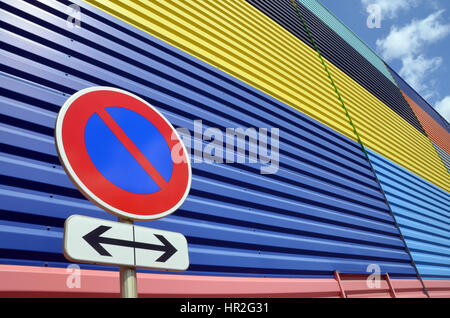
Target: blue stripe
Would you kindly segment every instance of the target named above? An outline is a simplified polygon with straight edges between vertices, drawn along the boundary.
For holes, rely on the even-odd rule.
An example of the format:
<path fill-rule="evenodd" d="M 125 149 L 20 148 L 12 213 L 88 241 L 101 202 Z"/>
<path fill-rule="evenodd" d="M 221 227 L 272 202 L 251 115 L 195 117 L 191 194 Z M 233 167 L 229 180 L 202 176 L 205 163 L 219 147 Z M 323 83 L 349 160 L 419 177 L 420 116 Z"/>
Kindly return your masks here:
<path fill-rule="evenodd" d="M 424 278 L 431 278 L 450 279 L 450 233 L 449 229 L 450 223 L 450 194 L 385 158 L 369 150 L 369 155 L 394 214 L 420 274 Z"/>

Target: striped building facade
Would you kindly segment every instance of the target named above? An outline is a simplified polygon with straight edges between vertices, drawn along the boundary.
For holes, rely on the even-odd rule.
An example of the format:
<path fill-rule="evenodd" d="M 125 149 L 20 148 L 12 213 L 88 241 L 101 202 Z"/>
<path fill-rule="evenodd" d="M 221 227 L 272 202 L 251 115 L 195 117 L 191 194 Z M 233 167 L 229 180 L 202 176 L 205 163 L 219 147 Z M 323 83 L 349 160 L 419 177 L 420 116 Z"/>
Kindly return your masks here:
<path fill-rule="evenodd" d="M 174 214 L 156 221 L 136 223 L 143 226 L 184 233 L 189 245 L 190 268 L 184 273 L 170 274 L 147 270 L 138 270 L 140 295 L 152 297 L 193 296 L 218 296 L 345 297 L 357 296 L 450 297 L 450 151 L 449 124 L 418 94 L 364 43 L 316 0 L 179 1 L 5 0 L 0 3 L 0 210 L 0 295 L 32 295 L 75 296 L 118 295 L 118 271 L 112 267 L 79 263 L 84 283 L 82 289 L 69 289 L 66 284 L 68 262 L 62 254 L 64 219 L 74 214 L 113 220 L 112 216 L 85 199 L 70 181 L 60 164 L 54 143 L 54 126 L 58 110 L 73 93 L 90 86 L 110 86 L 130 91 L 152 104 L 175 126 L 191 132 L 194 147 L 204 147 L 206 140 L 196 140 L 194 123 L 201 120 L 202 128 L 279 128 L 279 167 L 275 174 L 262 174 L 259 168 L 247 163 L 217 164 L 193 163 L 192 188 L 186 201 Z M 381 270 L 382 283 L 379 289 L 370 289 L 364 280 L 374 266 Z M 79 8 L 79 27 L 71 25 L 70 13 Z"/>

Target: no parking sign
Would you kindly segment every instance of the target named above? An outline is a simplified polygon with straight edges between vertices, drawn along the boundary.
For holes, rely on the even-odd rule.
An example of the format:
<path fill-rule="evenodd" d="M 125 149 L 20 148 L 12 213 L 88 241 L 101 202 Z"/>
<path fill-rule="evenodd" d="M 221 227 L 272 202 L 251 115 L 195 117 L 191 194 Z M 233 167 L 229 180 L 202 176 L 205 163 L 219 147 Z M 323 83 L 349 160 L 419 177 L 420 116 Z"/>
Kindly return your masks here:
<path fill-rule="evenodd" d="M 119 222 L 113 222 L 77 215 L 73 215 L 66 220 L 64 229 L 63 252 L 66 258 L 71 261 L 120 266 L 120 284 L 122 297 L 137 297 L 137 267 L 167 270 L 184 271 L 189 267 L 188 244 L 183 234 L 135 226 L 131 220 L 154 220 L 165 216 L 175 211 L 187 197 L 191 182 L 191 167 L 187 152 L 179 136 L 168 120 L 146 101 L 126 91 L 108 87 L 91 87 L 77 92 L 66 101 L 58 114 L 55 130 L 55 141 L 60 160 L 69 177 L 81 192 L 94 203 L 105 210 L 119 216 Z M 172 153 L 177 156 L 175 161 L 172 157 Z"/>
<path fill-rule="evenodd" d="M 100 207 L 118 216 L 136 220 L 151 220 L 163 217 L 175 211 L 187 197 L 191 182 L 191 168 L 188 154 L 177 132 L 166 118 L 150 104 L 137 96 L 126 91 L 109 87 L 91 87 L 80 91 L 69 98 L 60 111 L 56 122 L 55 137 L 59 158 L 68 175 L 81 192 L 94 203 Z M 179 156 L 176 161 L 172 160 L 172 152 Z"/>

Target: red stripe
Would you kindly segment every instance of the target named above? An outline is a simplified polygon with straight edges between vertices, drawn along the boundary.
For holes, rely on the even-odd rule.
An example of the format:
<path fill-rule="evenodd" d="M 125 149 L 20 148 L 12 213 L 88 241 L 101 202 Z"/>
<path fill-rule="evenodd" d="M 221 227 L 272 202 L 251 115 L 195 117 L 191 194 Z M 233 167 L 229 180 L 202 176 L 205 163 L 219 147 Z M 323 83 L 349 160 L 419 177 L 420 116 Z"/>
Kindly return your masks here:
<path fill-rule="evenodd" d="M 103 121 L 130 153 L 143 168 L 148 174 L 162 190 L 167 184 L 167 183 L 157 170 L 153 166 L 145 156 L 131 140 L 104 108 L 97 111 L 97 113 Z"/>

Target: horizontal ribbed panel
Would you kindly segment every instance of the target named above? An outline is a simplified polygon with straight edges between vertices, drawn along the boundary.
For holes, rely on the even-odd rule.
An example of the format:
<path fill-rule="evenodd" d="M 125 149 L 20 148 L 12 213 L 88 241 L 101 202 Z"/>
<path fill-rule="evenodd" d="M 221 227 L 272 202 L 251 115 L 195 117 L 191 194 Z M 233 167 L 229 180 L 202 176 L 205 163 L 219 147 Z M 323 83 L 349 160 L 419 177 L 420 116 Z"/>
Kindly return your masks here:
<path fill-rule="evenodd" d="M 402 91 L 418 105 L 440 125 L 444 128 L 450 133 L 450 125 L 431 105 L 421 96 L 407 83 L 388 65 L 387 66 L 400 89 Z"/>
<path fill-rule="evenodd" d="M 422 179 L 372 151 L 369 151 L 369 156 L 393 212 L 420 274 L 425 279 L 429 278 L 436 279 L 450 279 L 450 194 Z"/>
<path fill-rule="evenodd" d="M 450 180 L 446 169 L 431 143 L 427 137 L 418 131 L 388 107 L 330 62 L 326 61 L 328 68 L 346 107 L 354 123 L 363 143 L 368 147 L 380 154 L 406 168 L 412 172 L 431 182 L 447 191 L 450 191 Z"/>
<path fill-rule="evenodd" d="M 437 151 L 448 171 L 450 174 L 450 154 L 448 153 L 443 149 L 436 144 L 433 143 Z"/>
<path fill-rule="evenodd" d="M 280 100 L 349 137 L 353 136 L 353 132 L 338 101 L 315 51 L 251 5 L 244 1 L 228 1 L 224 2 L 206 1 L 134 1 L 128 0 L 117 3 L 92 0 L 88 2 L 161 39 L 251 85 Z"/>
<path fill-rule="evenodd" d="M 438 145 L 443 149 L 449 153 L 450 153 L 450 133 L 435 121 L 434 119 L 409 97 L 403 93 L 404 97 L 409 104 L 424 128 L 428 136 L 432 141 L 434 143 Z"/>
<path fill-rule="evenodd" d="M 363 42 L 346 26 L 326 8 L 317 0 L 297 0 L 297 2 L 302 4 L 312 12 L 331 28 L 335 32 L 348 43 L 363 56 L 392 82 L 395 83 L 382 60 Z"/>
<path fill-rule="evenodd" d="M 108 219 L 114 218 L 83 198 L 70 181 L 59 164 L 53 140 L 53 127 L 57 112 L 70 95 L 79 90 L 94 85 L 115 86 L 137 94 L 155 106 L 176 126 L 193 130 L 193 120 L 202 119 L 204 127 L 280 127 L 280 167 L 275 175 L 261 175 L 258 168 L 250 164 L 193 164 L 192 189 L 185 203 L 177 212 L 160 220 L 136 224 L 184 233 L 189 243 L 190 266 L 187 274 L 254 276 L 332 276 L 334 270 L 353 273 L 364 273 L 370 263 L 380 264 L 382 271 L 398 277 L 412 277 L 416 275 L 373 174 L 358 144 L 320 123 L 223 72 L 83 2 L 75 2 L 82 7 L 82 28 L 73 31 L 66 28 L 67 2 L 41 1 L 9 1 L 0 2 L 0 39 L 2 43 L 0 65 L 0 170 L 0 262 L 9 264 L 63 266 L 66 262 L 62 254 L 62 228 L 65 218 L 75 213 Z"/>
<path fill-rule="evenodd" d="M 321 55 L 338 67 L 349 76 L 388 106 L 409 123 L 422 133 L 426 134 L 413 112 L 404 99 L 397 86 L 382 73 L 349 44 L 345 41 L 326 24 L 305 7 L 302 4 L 297 6 Z M 247 1 L 266 14 L 275 21 L 284 27 L 300 39 L 313 48 L 313 45 L 290 0 L 249 0 Z"/>
<path fill-rule="evenodd" d="M 391 290 L 395 290 L 395 296 L 399 298 L 426 298 L 423 287 L 419 279 L 390 279 L 390 286 L 385 277 L 381 277 L 380 286 L 376 288 L 370 288 L 366 282 L 367 276 L 355 279 L 349 275 L 341 275 L 341 284 L 334 278 L 252 278 L 205 276 L 158 274 L 152 274 L 140 273 L 138 286 L 139 298 L 172 298 L 176 297 L 191 298 L 284 298 L 343 298 L 341 286 L 348 297 L 393 297 Z M 27 266 L 0 265 L 0 297 L 120 297 L 119 275 L 118 271 L 107 271 L 79 270 L 82 281 L 80 288 L 67 289 L 66 284 L 68 274 L 65 268 L 50 268 Z M 436 297 L 450 294 L 450 281 L 440 280 L 432 281 L 424 281 Z"/>

